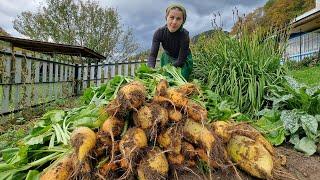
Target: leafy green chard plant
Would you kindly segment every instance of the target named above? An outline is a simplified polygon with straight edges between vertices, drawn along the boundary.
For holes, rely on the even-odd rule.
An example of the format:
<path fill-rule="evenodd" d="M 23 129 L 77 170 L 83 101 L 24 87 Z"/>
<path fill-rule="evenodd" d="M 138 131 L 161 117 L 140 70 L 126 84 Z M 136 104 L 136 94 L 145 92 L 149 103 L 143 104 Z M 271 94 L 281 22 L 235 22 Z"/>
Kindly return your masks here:
<path fill-rule="evenodd" d="M 264 35 L 259 31 L 249 34 L 245 29 L 239 37 L 233 37 L 223 32 L 218 31 L 210 38 L 200 38 L 192 48 L 194 60 L 194 78 L 201 80 L 203 84 L 207 84 L 214 92 L 222 96 L 231 96 L 241 112 L 251 115 L 262 109 L 265 104 L 264 96 L 267 94 L 266 87 L 270 85 L 280 84 L 282 80 L 282 75 L 286 73 L 284 67 L 280 65 L 280 62 L 284 48 L 282 44 L 278 43 L 278 36 L 272 36 L 272 34 Z"/>
<path fill-rule="evenodd" d="M 257 114 L 263 116 L 254 124 L 273 144 L 278 145 L 282 143 L 285 139 L 285 135 L 290 137 L 289 142 L 293 144 L 294 148 L 307 154 L 308 155 L 314 154 L 317 150 L 317 145 L 319 142 L 320 130 L 319 126 L 320 118 L 320 86 L 316 87 L 309 87 L 303 84 L 299 84 L 292 77 L 285 77 L 287 81 L 282 87 L 278 86 L 270 86 L 270 90 L 271 94 L 266 98 L 272 101 L 272 109 L 266 109 Z"/>

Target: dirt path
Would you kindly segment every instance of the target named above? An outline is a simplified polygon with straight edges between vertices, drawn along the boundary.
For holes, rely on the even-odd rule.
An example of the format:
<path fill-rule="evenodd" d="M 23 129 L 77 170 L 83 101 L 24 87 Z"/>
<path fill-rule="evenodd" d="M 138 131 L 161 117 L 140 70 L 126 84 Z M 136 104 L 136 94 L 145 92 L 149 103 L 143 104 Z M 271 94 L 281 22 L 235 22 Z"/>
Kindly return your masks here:
<path fill-rule="evenodd" d="M 293 175 L 298 179 L 303 180 L 320 180 L 320 156 L 318 155 L 314 155 L 310 157 L 306 156 L 305 155 L 290 148 L 290 147 L 283 146 L 275 149 L 280 154 L 286 156 L 286 163 L 284 167 Z"/>

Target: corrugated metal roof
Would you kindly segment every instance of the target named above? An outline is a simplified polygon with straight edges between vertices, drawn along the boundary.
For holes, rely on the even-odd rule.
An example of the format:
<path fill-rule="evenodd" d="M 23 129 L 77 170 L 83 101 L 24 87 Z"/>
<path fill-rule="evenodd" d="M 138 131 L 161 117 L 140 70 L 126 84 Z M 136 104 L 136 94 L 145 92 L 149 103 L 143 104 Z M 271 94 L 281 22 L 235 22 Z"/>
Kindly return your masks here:
<path fill-rule="evenodd" d="M 0 40 L 4 41 L 9 42 L 15 47 L 17 47 L 33 51 L 50 54 L 61 54 L 75 56 L 87 57 L 95 59 L 104 59 L 106 58 L 102 55 L 86 47 L 70 45 L 54 43 L 25 39 L 13 37 L 5 36 L 0 36 Z"/>

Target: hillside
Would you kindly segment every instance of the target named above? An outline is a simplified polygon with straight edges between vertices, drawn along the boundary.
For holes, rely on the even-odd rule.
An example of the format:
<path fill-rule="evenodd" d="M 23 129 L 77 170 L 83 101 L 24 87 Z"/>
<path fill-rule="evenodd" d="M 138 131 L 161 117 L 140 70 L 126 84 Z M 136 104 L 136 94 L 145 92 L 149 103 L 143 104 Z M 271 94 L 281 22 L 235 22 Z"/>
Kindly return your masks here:
<path fill-rule="evenodd" d="M 206 36 L 207 37 L 213 35 L 216 31 L 220 31 L 221 30 L 210 29 L 212 30 L 205 31 L 192 37 L 191 40 L 192 43 L 196 43 L 199 37 L 202 36 Z M 230 32 L 224 31 L 224 33 L 228 34 Z"/>

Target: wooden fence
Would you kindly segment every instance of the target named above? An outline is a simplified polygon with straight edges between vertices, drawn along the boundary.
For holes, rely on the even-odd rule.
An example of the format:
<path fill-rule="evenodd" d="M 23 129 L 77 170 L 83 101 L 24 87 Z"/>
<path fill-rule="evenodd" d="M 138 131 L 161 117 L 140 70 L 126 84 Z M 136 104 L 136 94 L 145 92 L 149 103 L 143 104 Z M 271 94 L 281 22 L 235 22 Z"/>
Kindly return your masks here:
<path fill-rule="evenodd" d="M 0 51 L 0 101 L 1 105 L 0 114 L 8 113 L 20 110 L 24 108 L 49 102 L 59 98 L 63 98 L 81 94 L 86 87 L 93 86 L 99 86 L 100 84 L 117 75 L 121 75 L 134 76 L 135 71 L 144 61 L 139 60 L 127 62 L 115 63 L 102 63 L 80 64 L 73 64 L 67 61 L 59 61 L 51 57 L 43 55 L 34 57 L 30 54 L 23 54 L 20 52 L 16 52 L 12 53 L 9 49 L 5 51 Z"/>

